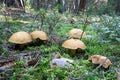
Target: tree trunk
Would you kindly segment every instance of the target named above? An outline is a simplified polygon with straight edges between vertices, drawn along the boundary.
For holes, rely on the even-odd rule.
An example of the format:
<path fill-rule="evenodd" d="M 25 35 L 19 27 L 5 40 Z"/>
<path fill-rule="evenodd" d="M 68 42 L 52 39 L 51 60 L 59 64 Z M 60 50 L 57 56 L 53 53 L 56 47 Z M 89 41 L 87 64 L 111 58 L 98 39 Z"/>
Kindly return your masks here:
<path fill-rule="evenodd" d="M 107 5 L 109 9 L 108 8 L 109 12 L 108 10 L 109 14 L 110 12 L 114 12 L 118 14 L 120 14 L 120 0 L 108 0 L 108 5 Z"/>
<path fill-rule="evenodd" d="M 86 4 L 86 0 L 80 0 L 78 12 L 80 11 L 84 11 Z"/>
<path fill-rule="evenodd" d="M 20 4 L 18 0 L 15 0 L 15 4 L 16 4 L 18 8 L 20 8 Z"/>
<path fill-rule="evenodd" d="M 116 3 L 116 12 L 119 16 L 120 14 L 120 0 L 117 0 Z"/>
<path fill-rule="evenodd" d="M 67 11 L 68 10 L 69 2 L 66 0 L 64 2 L 64 11 Z"/>
<path fill-rule="evenodd" d="M 40 0 L 37 0 L 36 3 L 37 3 L 36 8 L 38 11 L 40 8 Z"/>
<path fill-rule="evenodd" d="M 21 6 L 24 11 L 25 11 L 25 1 L 24 0 L 20 0 Z"/>
<path fill-rule="evenodd" d="M 75 0 L 71 0 L 70 4 L 71 2 L 71 12 L 74 12 L 75 8 Z"/>
<path fill-rule="evenodd" d="M 75 0 L 75 6 L 74 13 L 77 13 L 78 9 L 78 0 Z"/>

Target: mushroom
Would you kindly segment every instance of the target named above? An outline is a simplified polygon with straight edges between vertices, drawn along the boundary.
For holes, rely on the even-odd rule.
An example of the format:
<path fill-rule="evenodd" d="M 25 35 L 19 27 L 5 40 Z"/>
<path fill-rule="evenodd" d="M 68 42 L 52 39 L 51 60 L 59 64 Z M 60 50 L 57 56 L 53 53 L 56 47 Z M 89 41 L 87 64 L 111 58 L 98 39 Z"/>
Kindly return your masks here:
<path fill-rule="evenodd" d="M 13 34 L 12 35 L 9 39 L 9 42 L 11 42 L 19 45 L 20 48 L 23 48 L 25 46 L 23 45 L 32 41 L 32 39 L 29 33 L 22 31 L 18 31 L 20 32 L 17 32 Z"/>
<path fill-rule="evenodd" d="M 43 31 L 42 31 L 37 30 L 32 32 L 29 34 L 33 37 L 32 38 L 37 40 L 37 42 L 41 42 L 43 40 L 48 40 L 48 38 L 47 34 Z"/>
<path fill-rule="evenodd" d="M 77 19 L 75 18 L 70 18 L 70 20 L 69 20 L 71 24 L 75 24 L 73 23 L 77 22 Z"/>
<path fill-rule="evenodd" d="M 55 58 L 61 58 L 62 57 L 60 53 L 58 51 L 54 57 Z"/>
<path fill-rule="evenodd" d="M 74 28 L 70 30 L 67 34 L 69 36 L 75 38 L 80 38 L 82 35 L 82 38 L 86 38 L 87 36 L 85 32 L 82 34 L 83 31 L 80 29 Z"/>
<path fill-rule="evenodd" d="M 102 64 L 102 63 L 104 64 L 102 65 L 104 68 L 108 68 L 111 64 L 112 65 L 111 61 L 106 57 L 105 56 L 97 55 L 93 55 L 88 58 L 89 61 L 92 61 L 93 64 Z M 106 62 L 104 63 L 103 63 L 104 61 Z"/>
<path fill-rule="evenodd" d="M 71 39 L 64 41 L 62 45 L 62 46 L 66 48 L 71 49 L 71 53 L 74 54 L 76 53 L 76 49 L 80 49 L 84 50 L 86 47 L 84 43 L 85 42 L 80 41 L 82 40 L 76 39 Z"/>

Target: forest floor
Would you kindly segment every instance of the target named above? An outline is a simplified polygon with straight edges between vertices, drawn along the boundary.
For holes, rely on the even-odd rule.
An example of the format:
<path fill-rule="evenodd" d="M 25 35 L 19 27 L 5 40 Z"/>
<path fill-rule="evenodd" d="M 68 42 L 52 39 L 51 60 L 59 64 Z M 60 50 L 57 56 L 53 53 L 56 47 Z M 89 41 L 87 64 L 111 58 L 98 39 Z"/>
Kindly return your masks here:
<path fill-rule="evenodd" d="M 99 30 L 100 32 L 102 27 L 100 27 L 103 23 L 101 20 L 101 16 L 96 16 L 90 15 L 88 19 L 87 26 L 84 26 L 85 22 L 85 18 L 83 18 L 87 16 L 80 17 L 82 16 L 76 16 L 68 13 L 64 14 L 55 13 L 51 11 L 43 14 L 48 15 L 48 17 L 41 16 L 42 13 L 37 13 L 39 14 L 33 13 L 24 13 L 18 12 L 18 14 L 16 10 L 16 12 L 11 12 L 8 14 L 1 14 L 0 17 L 0 45 L 1 43 L 0 50 L 0 79 L 7 80 L 44 80 L 95 80 L 119 80 L 120 78 L 120 45 L 117 43 L 112 43 L 108 40 L 103 40 L 107 38 L 111 39 L 108 37 L 110 36 L 103 36 L 102 31 L 99 35 Z M 18 31 L 25 31 L 29 33 L 35 30 L 42 30 L 48 33 L 49 39 L 48 41 L 43 42 L 43 44 L 35 44 L 33 39 L 33 42 L 26 45 L 25 48 L 20 49 L 15 45 L 17 44 L 10 43 L 8 40 L 12 34 Z M 86 44 L 87 48 L 84 50 L 80 50 L 77 55 L 71 56 L 69 50 L 65 49 L 62 45 L 63 41 L 70 39 L 66 34 L 67 32 L 73 28 L 77 28 L 84 29 L 84 27 L 86 27 L 85 31 L 88 36 L 87 38 L 82 38 L 81 40 Z M 74 60 L 73 66 L 69 68 L 64 68 L 58 67 L 55 69 L 51 69 L 50 65 L 50 61 L 54 58 L 54 56 L 58 51 L 63 57 L 68 58 Z M 111 60 L 112 64 L 108 69 L 104 69 L 104 68 L 98 65 L 95 65 L 88 61 L 88 58 L 94 54 L 98 54 L 104 56 L 105 56 Z M 74 18 L 72 17 L 76 18 L 76 21 L 71 22 L 71 18 Z M 107 17 L 104 17 L 105 21 L 108 19 L 108 15 Z M 41 17 L 45 18 L 47 19 L 41 19 Z M 41 24 L 42 22 L 43 20 L 43 24 Z M 30 64 L 26 66 L 26 64 Z M 102 38 L 105 37 L 104 39 Z M 29 62 L 32 61 L 34 62 Z"/>

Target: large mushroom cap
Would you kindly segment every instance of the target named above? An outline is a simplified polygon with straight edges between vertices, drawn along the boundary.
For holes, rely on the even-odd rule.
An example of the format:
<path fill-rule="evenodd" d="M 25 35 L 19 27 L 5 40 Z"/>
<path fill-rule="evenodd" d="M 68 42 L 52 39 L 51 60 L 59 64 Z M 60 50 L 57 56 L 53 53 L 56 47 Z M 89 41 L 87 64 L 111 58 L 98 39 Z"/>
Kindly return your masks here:
<path fill-rule="evenodd" d="M 67 41 L 63 42 L 62 46 L 69 49 L 76 49 L 80 48 L 81 49 L 85 49 L 87 47 L 85 45 L 81 40 L 77 39 L 68 39 L 70 40 L 65 40 Z"/>
<path fill-rule="evenodd" d="M 84 38 L 86 38 L 87 37 L 85 31 L 82 36 L 82 33 L 83 31 L 80 29 L 74 28 L 68 32 L 67 35 L 72 37 L 75 38 L 80 38 L 81 36 Z"/>
<path fill-rule="evenodd" d="M 17 32 L 13 34 L 12 35 L 9 39 L 9 43 L 10 42 L 18 44 L 22 44 L 27 43 L 32 41 L 32 39 L 30 35 L 29 34 L 29 33 L 22 31 L 18 31 L 20 32 Z"/>
<path fill-rule="evenodd" d="M 43 31 L 34 31 L 29 34 L 33 37 L 31 38 L 37 39 L 38 38 L 42 40 L 48 40 L 48 38 L 47 34 Z"/>

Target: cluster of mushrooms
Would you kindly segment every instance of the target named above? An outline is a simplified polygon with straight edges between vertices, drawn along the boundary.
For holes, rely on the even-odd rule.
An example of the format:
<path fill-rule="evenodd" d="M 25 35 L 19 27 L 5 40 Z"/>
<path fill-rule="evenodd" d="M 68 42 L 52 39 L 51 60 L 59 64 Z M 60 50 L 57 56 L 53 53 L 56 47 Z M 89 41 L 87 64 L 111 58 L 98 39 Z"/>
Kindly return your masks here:
<path fill-rule="evenodd" d="M 66 48 L 71 49 L 71 53 L 74 54 L 75 54 L 77 49 L 82 49 L 82 50 L 86 49 L 86 46 L 83 41 L 82 41 L 78 39 L 82 37 L 83 38 L 87 38 L 87 36 L 85 32 L 84 32 L 80 29 L 75 28 L 71 30 L 66 34 L 71 37 L 72 37 L 72 38 L 63 42 L 62 46 Z M 111 61 L 106 57 L 105 56 L 97 55 L 93 55 L 89 57 L 88 60 L 92 62 L 94 64 L 100 64 L 98 65 L 103 64 L 102 66 L 105 68 L 107 68 L 111 65 L 112 65 Z"/>
<path fill-rule="evenodd" d="M 33 39 L 38 39 L 42 41 L 48 40 L 48 36 L 45 32 L 40 30 L 35 30 L 37 31 L 34 31 L 30 33 L 28 33 L 24 31 L 20 31 L 13 34 L 12 35 L 9 39 L 9 43 L 10 42 L 17 44 L 18 44 L 22 47 L 26 44 L 30 42 L 32 42 Z M 82 50 L 86 49 L 86 46 L 83 41 L 79 40 L 80 37 L 85 38 L 87 37 L 86 33 L 81 30 L 81 29 L 74 28 L 68 32 L 67 35 L 71 37 L 72 37 L 72 38 L 63 42 L 62 47 L 69 49 L 70 49 L 72 54 L 75 54 L 77 49 L 82 49 Z M 112 64 L 110 60 L 106 57 L 99 55 L 94 55 L 88 58 L 89 61 L 92 61 L 93 64 L 100 64 L 104 62 L 103 67 L 106 68 L 107 68 Z M 61 65 L 61 63 L 59 60 L 63 60 L 61 61 L 65 63 L 68 61 L 72 62 L 74 61 L 64 58 L 60 58 L 56 57 L 55 59 L 51 61 L 51 64 L 50 62 L 51 67 L 54 67 L 54 63 L 55 64 Z M 55 63 L 56 61 L 60 62 L 60 64 L 56 63 Z M 63 65 L 65 64 L 62 64 L 62 66 Z"/>
<path fill-rule="evenodd" d="M 13 34 L 12 35 L 9 39 L 9 42 L 20 45 L 20 47 L 22 47 L 26 44 L 32 41 L 32 39 L 46 40 L 48 40 L 48 36 L 47 35 L 44 31 L 37 30 L 35 31 L 34 31 L 30 33 L 28 33 L 24 31 L 20 31 Z"/>
<path fill-rule="evenodd" d="M 75 54 L 77 49 L 82 49 L 83 51 L 86 48 L 86 46 L 83 41 L 79 40 L 80 37 L 85 38 L 88 36 L 86 34 L 85 32 L 83 33 L 83 31 L 81 29 L 74 28 L 67 33 L 68 36 L 73 37 L 70 39 L 63 42 L 63 43 L 62 45 L 64 48 L 67 48 L 70 49 L 72 54 Z M 83 34 L 82 34 L 83 33 Z"/>

